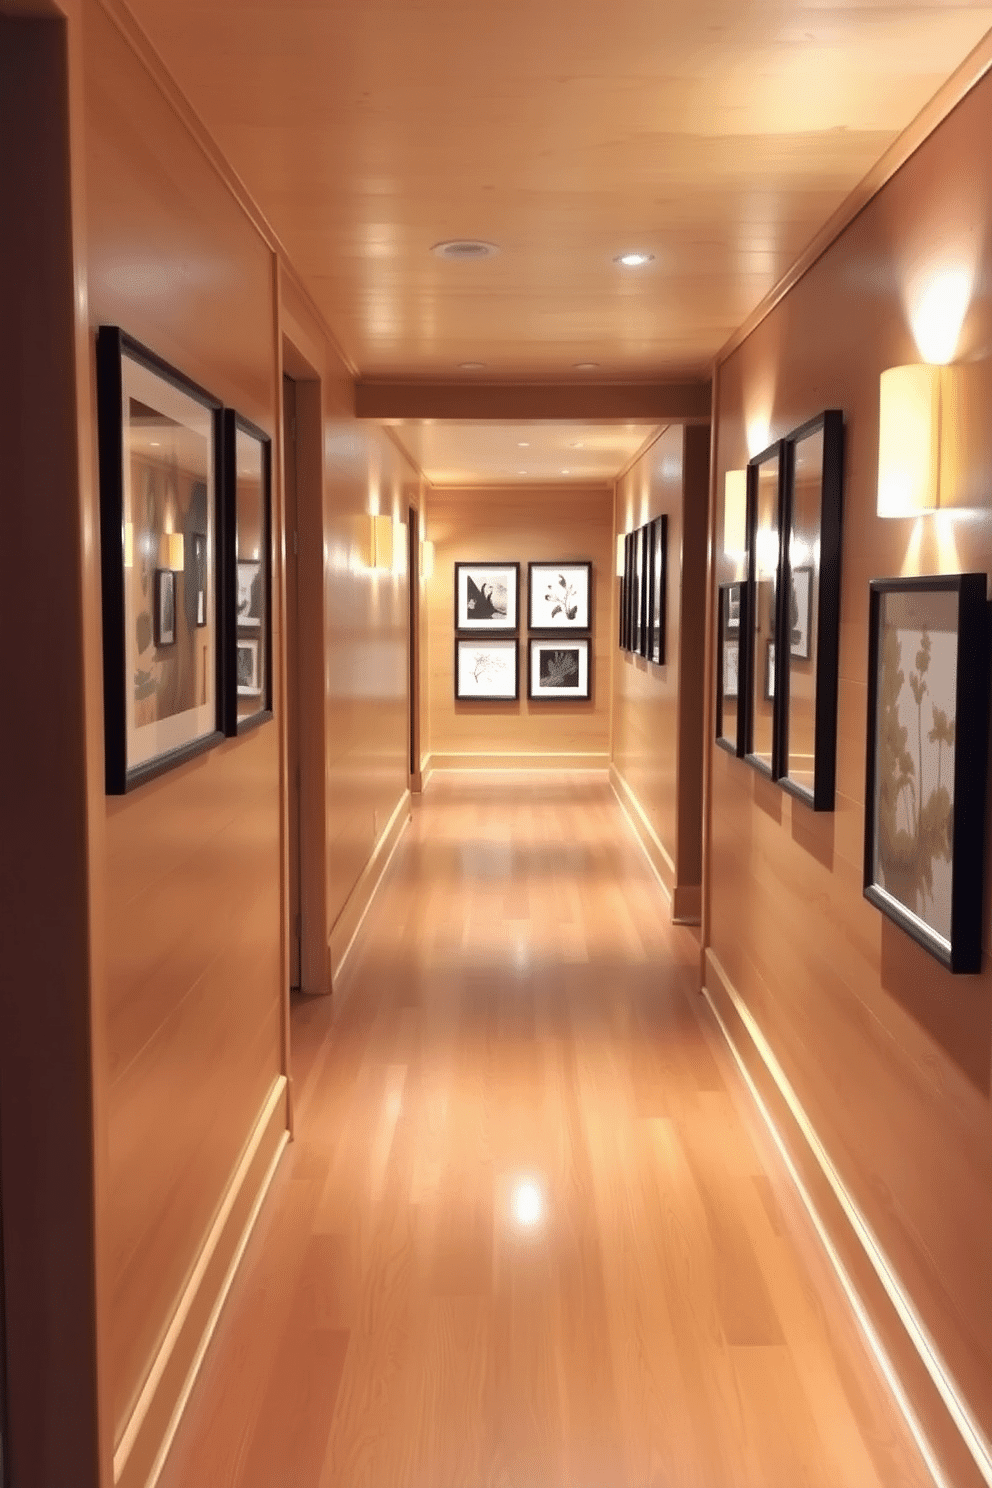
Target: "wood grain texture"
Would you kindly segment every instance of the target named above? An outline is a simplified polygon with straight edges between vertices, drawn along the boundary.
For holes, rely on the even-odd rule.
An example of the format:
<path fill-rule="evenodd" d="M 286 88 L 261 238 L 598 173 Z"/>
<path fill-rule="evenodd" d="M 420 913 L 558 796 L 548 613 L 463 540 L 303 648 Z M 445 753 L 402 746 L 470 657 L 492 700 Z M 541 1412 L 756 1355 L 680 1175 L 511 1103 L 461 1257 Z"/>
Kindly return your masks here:
<path fill-rule="evenodd" d="M 820 821 L 731 758 L 713 752 L 710 832 L 712 948 L 761 1028 L 844 1182 L 860 1206 L 986 1438 L 992 1438 L 992 1317 L 986 1280 L 992 1251 L 992 974 L 987 957 L 979 976 L 953 978 L 862 899 L 869 578 L 915 573 L 986 571 L 992 566 L 992 509 L 987 478 L 992 442 L 961 402 L 950 402 L 944 440 L 956 457 L 951 507 L 967 492 L 968 516 L 952 511 L 918 523 L 876 517 L 879 381 L 882 369 L 922 359 L 914 336 L 919 296 L 943 271 L 960 262 L 983 285 L 992 267 L 984 226 L 992 217 L 985 143 L 992 125 L 992 81 L 985 79 L 964 101 L 720 369 L 717 498 L 727 469 L 741 468 L 750 454 L 828 406 L 843 408 L 846 420 L 836 812 Z M 983 365 L 992 331 L 992 315 L 986 295 L 973 291 L 954 353 L 963 368 Z M 986 869 L 984 926 L 988 951 L 992 881 Z M 722 559 L 717 577 L 733 577 Z"/>
<path fill-rule="evenodd" d="M 462 489 L 433 487 L 430 497 L 429 534 L 435 545 L 434 573 L 425 590 L 429 635 L 429 745 L 436 768 L 443 757 L 471 755 L 588 755 L 590 764 L 606 765 L 609 742 L 612 596 L 614 556 L 611 522 L 611 495 L 607 489 L 577 489 L 563 484 L 556 486 Z M 520 561 L 520 696 L 517 702 L 456 702 L 454 696 L 454 563 L 473 560 Z M 530 702 L 527 697 L 527 562 L 569 560 L 593 561 L 591 636 L 592 697 L 582 702 Z"/>
<path fill-rule="evenodd" d="M 613 699 L 612 763 L 667 857 L 669 868 L 661 871 L 671 891 L 698 887 L 701 881 L 702 730 L 703 695 L 702 664 L 709 430 L 674 427 L 665 430 L 616 485 L 616 534 L 634 531 L 663 512 L 667 517 L 666 661 L 662 667 L 617 648 L 616 615 L 612 631 L 615 684 Z"/>
<path fill-rule="evenodd" d="M 667 923 L 658 886 L 603 779 L 541 772 L 530 776 L 433 776 L 366 923 L 347 977 L 332 1000 L 298 1000 L 292 1025 L 298 1123 L 160 1480 L 160 1488 L 208 1482 L 218 1488 L 504 1485 L 535 1482 L 560 1488 L 791 1487 L 923 1488 L 927 1478 L 696 989 L 697 940 Z M 534 1184 L 541 1216 L 530 1228 L 514 1218 L 523 1183 Z"/>

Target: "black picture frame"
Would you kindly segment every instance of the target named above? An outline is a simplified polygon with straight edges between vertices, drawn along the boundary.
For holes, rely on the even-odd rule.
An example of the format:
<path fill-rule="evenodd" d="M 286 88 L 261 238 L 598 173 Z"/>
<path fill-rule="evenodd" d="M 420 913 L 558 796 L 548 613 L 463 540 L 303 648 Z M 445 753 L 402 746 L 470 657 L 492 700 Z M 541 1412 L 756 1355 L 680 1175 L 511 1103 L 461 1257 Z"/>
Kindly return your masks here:
<path fill-rule="evenodd" d="M 964 573 L 955 575 L 871 580 L 869 591 L 868 725 L 865 798 L 864 893 L 868 900 L 953 973 L 978 973 L 982 962 L 984 840 L 989 728 L 989 608 L 985 573 Z M 944 745 L 954 754 L 945 774 Z M 918 712 L 916 736 L 912 737 L 913 708 Z M 947 718 L 952 698 L 955 715 Z"/>
<path fill-rule="evenodd" d="M 742 672 L 746 679 L 744 716 L 745 740 L 744 759 L 760 773 L 775 781 L 780 777 L 781 739 L 780 713 L 782 657 L 781 648 L 776 648 L 775 661 L 774 699 L 770 711 L 762 710 L 761 723 L 771 726 L 768 750 L 755 748 L 759 705 L 767 701 L 762 687 L 761 697 L 757 695 L 764 657 L 757 654 L 759 644 L 781 632 L 784 505 L 784 442 L 779 440 L 754 457 L 747 466 L 747 628 L 741 630 L 746 660 Z M 771 554 L 759 554 L 760 540 L 759 527 L 762 473 L 766 470 L 774 471 L 776 485 L 773 499 L 776 530 L 774 541 L 776 552 L 774 566 L 770 563 Z"/>
<path fill-rule="evenodd" d="M 519 701 L 519 642 L 516 636 L 481 634 L 483 635 L 456 636 L 454 640 L 454 697 L 457 702 L 481 702 L 486 703 Z M 504 655 L 512 661 L 513 690 L 485 690 L 487 683 L 487 673 L 480 673 L 477 678 L 478 690 L 473 690 L 468 684 L 468 674 L 466 667 L 471 666 L 471 652 Z M 498 674 L 491 668 L 488 674 L 490 680 Z"/>
<path fill-rule="evenodd" d="M 624 649 L 629 653 L 633 653 L 634 648 L 633 641 L 634 622 L 635 582 L 636 578 L 634 553 L 635 535 L 632 531 L 625 535 L 625 640 Z"/>
<path fill-rule="evenodd" d="M 153 620 L 154 644 L 158 647 L 171 646 L 176 643 L 175 574 L 173 570 L 159 568 L 154 571 L 154 611 Z"/>
<path fill-rule="evenodd" d="M 486 561 L 459 561 L 454 563 L 454 628 L 457 635 L 489 634 L 506 637 L 518 634 L 520 617 L 520 561 Z M 494 613 L 493 608 L 503 600 L 498 586 L 505 581 L 506 613 Z M 470 610 L 481 605 L 489 606 L 489 612 L 481 617 L 471 615 Z"/>
<path fill-rule="evenodd" d="M 528 700 L 539 703 L 557 702 L 569 705 L 590 700 L 592 695 L 592 645 L 590 636 L 574 633 L 567 637 L 551 636 L 531 636 L 528 643 Z"/>
<path fill-rule="evenodd" d="M 832 409 L 817 415 L 787 435 L 784 441 L 785 495 L 782 522 L 782 592 L 790 596 L 788 623 L 789 646 L 780 659 L 777 704 L 779 749 L 777 778 L 785 791 L 817 812 L 832 811 L 835 807 L 843 492 L 844 422 L 842 410 Z M 818 530 L 810 546 L 816 550 L 816 560 L 791 566 L 791 552 L 796 494 L 797 451 L 807 440 L 822 439 Z M 814 635 L 816 655 L 812 665 L 814 696 L 812 727 L 813 753 L 812 785 L 791 773 L 790 734 L 792 715 L 792 671 L 808 676 L 811 652 Z M 794 594 L 800 609 L 800 642 L 792 633 L 791 601 Z M 807 574 L 805 614 L 793 575 Z"/>
<path fill-rule="evenodd" d="M 224 629 L 225 669 L 223 725 L 226 736 L 234 738 L 273 718 L 272 681 L 271 436 L 234 409 L 227 408 L 223 415 L 224 597 Z M 254 658 L 250 681 L 245 672 L 248 656 Z"/>
<path fill-rule="evenodd" d="M 747 591 L 746 580 L 719 585 L 717 592 L 718 601 L 717 624 L 715 740 L 718 746 L 739 758 L 743 758 L 745 742 L 744 719 L 746 692 L 746 652 L 742 644 L 742 635 L 746 634 L 746 625 L 741 626 L 746 617 Z M 735 712 L 732 736 L 725 731 L 725 702 L 734 702 Z M 728 685 L 731 677 L 737 682 L 732 692 Z M 727 623 L 735 611 L 737 624 Z"/>
<path fill-rule="evenodd" d="M 553 563 L 541 560 L 528 563 L 528 630 L 541 634 L 574 633 L 589 633 L 592 627 L 593 609 L 593 564 L 591 560 L 569 560 Z M 540 593 L 547 585 L 547 597 Z M 570 614 L 574 605 L 574 617 Z"/>
<path fill-rule="evenodd" d="M 648 596 L 646 622 L 646 657 L 652 664 L 662 666 L 666 664 L 667 561 L 667 514 L 660 514 L 647 524 L 645 531 L 649 556 L 648 569 Z"/>
<path fill-rule="evenodd" d="M 618 610 L 618 648 L 624 651 L 626 638 L 625 629 L 626 579 L 626 536 L 618 533 L 617 540 L 617 551 L 623 553 L 621 569 L 617 576 Z"/>
<path fill-rule="evenodd" d="M 222 737 L 224 658 L 221 553 L 223 548 L 222 402 L 118 326 L 104 324 L 96 334 L 106 793 L 124 794 L 213 747 Z M 175 640 L 159 655 L 156 641 L 157 569 L 173 572 Z M 205 537 L 207 599 L 205 625 L 197 625 L 193 598 L 198 583 L 194 537 Z M 202 454 L 202 469 L 191 470 L 174 431 L 186 421 L 187 444 Z M 182 541 L 182 594 L 175 582 L 175 571 L 160 559 Z"/>

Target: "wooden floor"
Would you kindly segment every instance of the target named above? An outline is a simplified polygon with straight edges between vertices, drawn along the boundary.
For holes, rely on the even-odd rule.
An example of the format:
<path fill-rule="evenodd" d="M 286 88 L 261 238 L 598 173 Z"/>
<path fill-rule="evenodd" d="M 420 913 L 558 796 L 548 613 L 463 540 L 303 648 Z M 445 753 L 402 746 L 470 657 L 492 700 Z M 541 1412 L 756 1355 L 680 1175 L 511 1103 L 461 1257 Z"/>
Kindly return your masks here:
<path fill-rule="evenodd" d="M 299 1003 L 292 1014 L 298 1137 L 283 1159 L 161 1479 L 162 1488 L 736 1488 L 870 1488 L 931 1483 L 697 992 L 698 945 L 691 931 L 670 927 L 668 906 L 603 778 L 456 774 L 432 779 L 365 925 L 346 983 L 332 999 Z"/>

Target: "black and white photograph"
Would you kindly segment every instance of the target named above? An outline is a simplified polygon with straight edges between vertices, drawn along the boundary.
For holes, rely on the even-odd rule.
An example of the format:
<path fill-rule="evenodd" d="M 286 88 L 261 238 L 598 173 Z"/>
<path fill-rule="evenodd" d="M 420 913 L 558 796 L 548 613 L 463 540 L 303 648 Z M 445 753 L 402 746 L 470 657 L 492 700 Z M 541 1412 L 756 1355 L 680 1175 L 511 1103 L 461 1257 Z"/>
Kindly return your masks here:
<path fill-rule="evenodd" d="M 262 615 L 262 567 L 260 561 L 247 561 L 239 560 L 237 564 L 237 623 L 239 627 L 260 627 Z"/>
<path fill-rule="evenodd" d="M 739 643 L 729 641 L 724 644 L 723 653 L 722 695 L 725 700 L 736 700 L 738 696 L 739 682 Z"/>
<path fill-rule="evenodd" d="M 461 701 L 495 701 L 516 700 L 519 696 L 519 654 L 517 638 L 495 638 L 484 640 L 455 638 L 455 699 Z"/>
<path fill-rule="evenodd" d="M 207 624 L 207 544 L 206 534 L 194 533 L 192 545 L 193 563 L 191 576 L 194 587 L 194 623 L 196 628 L 201 628 Z"/>
<path fill-rule="evenodd" d="M 661 514 L 652 520 L 647 529 L 649 553 L 648 644 L 648 660 L 657 665 L 664 665 L 666 660 L 667 565 L 667 514 Z"/>
<path fill-rule="evenodd" d="M 868 801 L 865 890 L 867 897 L 954 970 L 978 970 L 981 958 L 981 877 L 988 720 L 988 627 L 985 574 L 910 580 L 872 581 L 870 595 Z M 961 914 L 962 894 L 972 906 L 971 924 Z"/>
<path fill-rule="evenodd" d="M 555 564 L 530 562 L 528 572 L 528 625 L 531 630 L 565 630 L 588 631 L 590 627 L 592 561 L 581 560 Z"/>
<path fill-rule="evenodd" d="M 803 659 L 809 659 L 811 652 L 812 580 L 813 571 L 811 565 L 792 568 L 790 628 L 790 655 Z"/>
<path fill-rule="evenodd" d="M 591 674 L 590 669 L 590 641 L 584 637 L 576 637 L 568 641 L 553 639 L 531 638 L 529 642 L 528 695 L 531 700 L 583 701 L 590 697 Z"/>
<path fill-rule="evenodd" d="M 455 631 L 517 632 L 519 623 L 519 562 L 456 562 L 455 567 Z"/>
<path fill-rule="evenodd" d="M 738 632 L 740 627 L 740 586 L 732 585 L 727 587 L 726 596 L 726 609 L 724 621 L 724 628 L 727 633 Z"/>
<path fill-rule="evenodd" d="M 774 640 L 768 640 L 766 644 L 764 688 L 764 697 L 766 701 L 774 701 L 775 693 L 775 644 Z"/>
<path fill-rule="evenodd" d="M 176 639 L 175 588 L 175 573 L 170 569 L 157 569 L 155 573 L 155 646 L 174 646 Z"/>
<path fill-rule="evenodd" d="M 258 640 L 239 638 L 237 642 L 237 691 L 240 696 L 259 696 L 262 690 L 260 668 L 260 646 Z"/>

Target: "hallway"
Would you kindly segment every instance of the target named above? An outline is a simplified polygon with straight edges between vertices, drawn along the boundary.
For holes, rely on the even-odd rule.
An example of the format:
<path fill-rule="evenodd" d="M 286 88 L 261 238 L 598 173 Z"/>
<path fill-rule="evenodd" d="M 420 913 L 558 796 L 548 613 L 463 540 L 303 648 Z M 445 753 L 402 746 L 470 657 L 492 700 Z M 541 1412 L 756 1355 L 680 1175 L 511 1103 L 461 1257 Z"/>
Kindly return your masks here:
<path fill-rule="evenodd" d="M 434 775 L 396 854 L 335 997 L 295 1004 L 292 1027 L 297 1139 L 285 1152 L 160 1480 L 161 1488 L 815 1488 L 884 1488 L 930 1481 L 702 999 L 696 994 L 698 946 L 692 932 L 670 926 L 668 907 L 602 774 Z"/>

